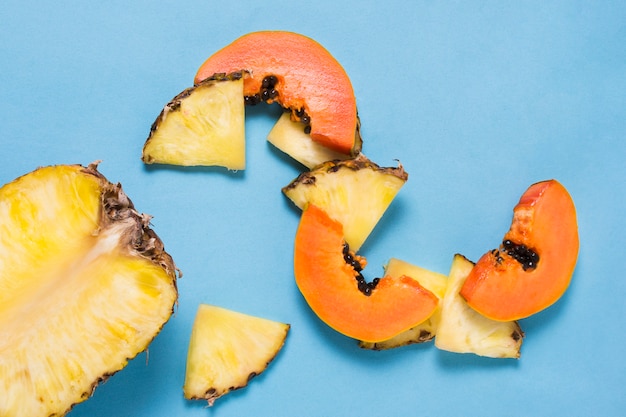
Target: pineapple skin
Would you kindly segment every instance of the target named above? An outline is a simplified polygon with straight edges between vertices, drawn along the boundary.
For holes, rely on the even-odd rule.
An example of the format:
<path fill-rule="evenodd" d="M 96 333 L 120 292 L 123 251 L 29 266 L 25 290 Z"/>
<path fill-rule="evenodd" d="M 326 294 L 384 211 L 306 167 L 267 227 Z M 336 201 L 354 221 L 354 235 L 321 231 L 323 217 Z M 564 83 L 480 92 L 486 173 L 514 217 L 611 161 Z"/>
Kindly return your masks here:
<path fill-rule="evenodd" d="M 156 234 L 149 226 L 150 216 L 138 213 L 120 185 L 110 183 L 97 169 L 95 163 L 88 166 L 64 165 L 39 168 L 0 188 L 0 227 L 4 232 L 0 239 L 0 341 L 0 415 L 4 417 L 65 416 L 75 404 L 90 398 L 98 384 L 126 366 L 129 360 L 145 349 L 169 319 L 177 299 L 177 268 Z M 118 294 L 123 306 L 115 305 Z M 68 239 L 78 234 L 78 242 Z M 72 255 L 85 256 L 74 261 Z M 110 267 L 116 268 L 113 273 L 106 273 Z M 99 316 L 90 316 L 94 311 L 101 312 Z M 120 288 L 130 292 L 119 293 Z"/>

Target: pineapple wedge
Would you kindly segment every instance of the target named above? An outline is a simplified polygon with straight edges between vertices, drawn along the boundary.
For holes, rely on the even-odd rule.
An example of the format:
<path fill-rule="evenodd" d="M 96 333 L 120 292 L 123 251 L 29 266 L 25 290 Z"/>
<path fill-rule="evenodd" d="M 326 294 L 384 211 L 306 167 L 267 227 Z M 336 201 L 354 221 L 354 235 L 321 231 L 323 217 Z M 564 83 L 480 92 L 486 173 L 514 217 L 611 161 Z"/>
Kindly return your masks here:
<path fill-rule="evenodd" d="M 291 112 L 284 112 L 270 131 L 267 137 L 268 142 L 306 167 L 310 169 L 326 161 L 347 159 L 351 158 L 351 156 L 335 151 L 312 140 L 309 134 L 305 132 L 303 123 L 292 120 Z"/>
<path fill-rule="evenodd" d="M 211 305 L 201 304 L 196 315 L 189 344 L 185 380 L 183 388 L 184 397 L 191 400 L 203 399 L 208 401 L 209 406 L 213 405 L 216 399 L 236 389 L 245 387 L 252 378 L 262 373 L 282 348 L 286 339 L 290 325 L 241 313 Z"/>
<path fill-rule="evenodd" d="M 435 336 L 440 318 L 441 312 L 441 305 L 439 305 L 433 315 L 425 321 L 387 340 L 379 342 L 371 342 L 359 341 L 359 347 L 372 350 L 386 350 L 400 347 L 412 344 L 426 342 L 432 340 Z M 431 271 L 396 258 L 391 258 L 385 267 L 385 276 L 398 277 L 403 276 L 408 276 L 416 280 L 425 288 L 437 296 L 441 302 L 444 296 L 447 286 L 448 277 L 446 275 Z"/>
<path fill-rule="evenodd" d="M 307 172 L 301 174 L 287 186 L 283 187 L 282 191 L 298 208 L 303 209 L 309 204 L 313 204 L 324 210 L 335 220 L 343 225 L 344 238 L 354 253 L 358 251 L 409 177 L 401 165 L 395 168 L 381 168 L 362 154 L 355 158 L 338 161 L 328 161 Z"/>
<path fill-rule="evenodd" d="M 232 170 L 245 170 L 245 112 L 243 94 L 243 79 L 249 74 L 245 72 L 237 72 L 228 75 L 217 74 L 180 93 L 167 104 L 152 125 L 149 136 L 143 147 L 142 160 L 147 164 L 157 163 L 184 166 L 222 166 Z"/>
<path fill-rule="evenodd" d="M 517 321 L 501 322 L 492 320 L 478 313 L 469 306 L 459 293 L 464 282 L 475 264 L 461 255 L 457 254 L 453 259 L 449 276 L 448 286 L 442 302 L 440 318 L 435 339 L 435 346 L 440 349 L 458 353 L 471 353 L 482 356 L 497 358 L 519 358 L 524 334 Z"/>
<path fill-rule="evenodd" d="M 63 416 L 76 404 L 89 398 L 98 383 L 125 367 L 128 361 L 146 348 L 170 317 L 177 299 L 176 268 L 172 259 L 164 250 L 162 242 L 149 226 L 150 217 L 138 213 L 119 185 L 109 183 L 94 164 L 88 166 L 64 165 L 40 168 L 0 188 L 0 334 L 0 417 Z"/>

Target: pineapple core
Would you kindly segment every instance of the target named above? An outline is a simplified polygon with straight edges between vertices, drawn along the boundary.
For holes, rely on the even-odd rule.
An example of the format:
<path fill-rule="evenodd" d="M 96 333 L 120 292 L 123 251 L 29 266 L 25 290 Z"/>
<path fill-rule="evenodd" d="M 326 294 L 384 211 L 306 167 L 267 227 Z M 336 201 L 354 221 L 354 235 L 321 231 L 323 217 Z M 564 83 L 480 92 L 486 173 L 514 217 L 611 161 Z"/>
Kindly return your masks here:
<path fill-rule="evenodd" d="M 129 360 L 145 349 L 169 318 L 177 298 L 175 265 L 157 236 L 148 226 L 149 217 L 137 213 L 119 185 L 110 184 L 97 170 L 96 166 L 65 165 L 40 168 L 0 188 L 0 341 L 0 415 L 4 417 L 21 416 L 63 416 L 75 404 L 88 398 L 99 382 L 124 367 Z"/>

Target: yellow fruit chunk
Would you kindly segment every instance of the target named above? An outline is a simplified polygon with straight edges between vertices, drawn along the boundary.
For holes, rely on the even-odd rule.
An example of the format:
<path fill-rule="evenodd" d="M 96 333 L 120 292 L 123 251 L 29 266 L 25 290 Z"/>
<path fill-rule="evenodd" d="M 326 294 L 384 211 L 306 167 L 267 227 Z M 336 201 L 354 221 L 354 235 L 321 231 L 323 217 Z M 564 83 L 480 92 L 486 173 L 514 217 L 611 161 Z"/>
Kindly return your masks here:
<path fill-rule="evenodd" d="M 471 308 L 459 293 L 466 279 L 474 267 L 474 263 L 459 254 L 454 256 L 450 271 L 448 285 L 442 302 L 440 318 L 435 340 L 435 346 L 440 349 L 458 353 L 472 353 L 482 356 L 498 358 L 519 358 L 524 335 L 517 321 L 502 322 L 493 320 L 482 315 Z"/>
<path fill-rule="evenodd" d="M 108 182 L 97 170 L 96 166 L 62 165 L 37 169 L 0 188 L 0 417 L 63 416 L 74 404 L 88 399 L 99 382 L 126 366 L 128 361 L 146 348 L 172 314 L 177 297 L 175 265 L 149 224 L 150 217 L 138 213 L 119 185 Z"/>
<path fill-rule="evenodd" d="M 213 405 L 216 399 L 236 389 L 245 387 L 252 378 L 262 373 L 283 347 L 290 325 L 241 313 L 211 305 L 200 304 L 195 319 L 189 344 L 185 381 L 183 388 L 185 399 L 206 399 L 209 405 Z"/>
<path fill-rule="evenodd" d="M 306 167 L 310 169 L 327 161 L 348 159 L 352 156 L 334 150 L 323 145 L 315 141 L 303 130 L 301 122 L 292 120 L 290 113 L 284 112 L 270 131 L 267 137 L 268 142 Z"/>
<path fill-rule="evenodd" d="M 313 204 L 324 210 L 332 219 L 337 221 L 342 225 L 345 240 L 353 251 L 357 252 L 370 234 L 400 190 L 408 179 L 408 175 L 401 165 L 397 167 L 380 167 L 362 154 L 355 158 L 339 161 L 328 161 L 301 175 L 283 188 L 283 192 L 299 209 L 305 209 L 309 204 Z"/>
<path fill-rule="evenodd" d="M 166 164 L 184 166 L 221 166 L 234 170 L 245 169 L 245 113 L 243 95 L 243 80 L 248 74 L 239 72 L 227 75 L 217 75 L 181 92 L 166 105 L 151 127 L 151 132 L 143 148 L 142 159 L 145 164 Z"/>
<path fill-rule="evenodd" d="M 396 258 L 391 258 L 385 267 L 385 275 L 390 277 L 396 279 L 402 276 L 406 276 L 416 280 L 419 284 L 432 293 L 440 300 L 442 300 L 446 290 L 448 278 L 446 275 L 435 272 Z M 371 342 L 359 341 L 360 348 L 375 350 L 386 350 L 413 344 L 426 342 L 431 340 L 435 337 L 441 313 L 441 301 L 435 311 L 428 319 L 414 327 L 399 334 L 390 339 L 373 343 Z"/>

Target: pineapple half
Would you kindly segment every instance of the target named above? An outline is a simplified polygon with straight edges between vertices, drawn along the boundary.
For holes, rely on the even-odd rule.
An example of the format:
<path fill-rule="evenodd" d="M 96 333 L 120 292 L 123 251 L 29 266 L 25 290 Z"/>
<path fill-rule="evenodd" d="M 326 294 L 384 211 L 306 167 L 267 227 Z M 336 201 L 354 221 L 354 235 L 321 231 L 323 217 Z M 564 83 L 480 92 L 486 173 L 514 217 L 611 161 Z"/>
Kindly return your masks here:
<path fill-rule="evenodd" d="M 446 275 L 431 271 L 421 267 L 396 258 L 391 258 L 385 267 L 385 276 L 398 277 L 403 276 L 408 276 L 416 280 L 425 288 L 433 293 L 440 300 L 439 305 L 431 317 L 425 321 L 387 340 L 379 342 L 371 342 L 359 341 L 359 347 L 372 350 L 387 350 L 413 344 L 426 342 L 432 340 L 435 336 L 439 322 L 441 313 L 441 303 L 446 291 L 448 279 Z"/>
<path fill-rule="evenodd" d="M 390 167 L 383 168 L 370 161 L 365 155 L 361 154 L 355 158 L 346 160 L 324 162 L 310 171 L 304 172 L 281 190 L 298 208 L 303 209 L 309 204 L 313 204 L 324 210 L 335 220 L 343 225 L 344 238 L 353 252 L 357 252 L 383 215 L 399 191 L 408 179 L 408 175 L 400 164 L 396 168 Z"/>
<path fill-rule="evenodd" d="M 453 259 L 448 280 L 448 284 L 441 307 L 441 312 L 435 339 L 435 346 L 440 349 L 457 353 L 471 353 L 481 356 L 497 358 L 519 358 L 524 334 L 517 321 L 504 322 L 496 321 L 483 316 L 471 308 L 459 293 L 464 282 L 475 264 L 457 253 Z"/>
<path fill-rule="evenodd" d="M 150 134 L 143 147 L 142 159 L 145 164 L 165 164 L 183 166 L 222 166 L 232 170 L 245 170 L 245 113 L 243 93 L 243 79 L 248 76 L 248 72 L 236 72 L 229 74 L 216 74 L 192 87 L 185 89 L 170 101 L 163 109 L 151 127 Z"/>
<path fill-rule="evenodd" d="M 77 403 L 88 399 L 98 383 L 125 367 L 128 361 L 146 348 L 170 317 L 177 299 L 176 270 L 173 260 L 164 250 L 162 242 L 149 226 L 150 217 L 137 212 L 119 184 L 111 184 L 93 165 L 62 165 L 39 168 L 0 188 L 0 342 L 0 417 L 63 416 Z"/>
<path fill-rule="evenodd" d="M 291 112 L 283 112 L 283 113 L 271 130 L 267 137 L 268 142 L 309 169 L 311 169 L 320 164 L 327 161 L 336 160 L 348 159 L 352 156 L 335 151 L 312 140 L 311 136 L 306 132 L 301 121 L 292 120 Z"/>
<path fill-rule="evenodd" d="M 252 378 L 262 373 L 282 348 L 291 325 L 249 315 L 208 304 L 201 304 L 198 309 L 190 338 L 185 379 L 183 390 L 185 398 L 191 400 L 203 399 L 208 401 L 209 406 L 213 405 L 215 400 L 236 389 L 245 387 Z"/>

